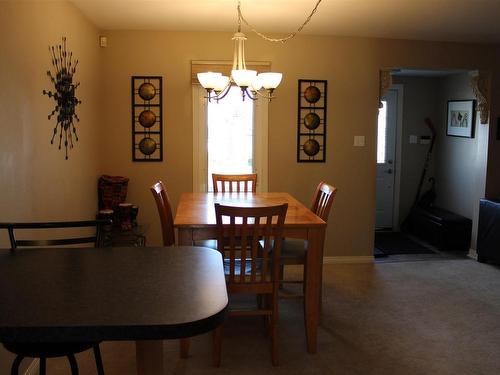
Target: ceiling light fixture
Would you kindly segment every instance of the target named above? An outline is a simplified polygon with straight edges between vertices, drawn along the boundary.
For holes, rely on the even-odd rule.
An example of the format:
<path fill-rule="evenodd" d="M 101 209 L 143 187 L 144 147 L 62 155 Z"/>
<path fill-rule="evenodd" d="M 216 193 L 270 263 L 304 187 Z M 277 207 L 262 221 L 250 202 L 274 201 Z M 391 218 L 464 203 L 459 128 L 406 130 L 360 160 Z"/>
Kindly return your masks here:
<path fill-rule="evenodd" d="M 229 77 L 217 72 L 209 72 L 197 73 L 198 82 L 206 89 L 208 102 L 214 99 L 218 101 L 226 96 L 233 84 L 235 84 L 241 89 L 243 101 L 247 97 L 255 101 L 258 96 L 264 97 L 270 101 L 274 98 L 273 94 L 274 90 L 278 87 L 282 79 L 282 73 L 272 72 L 268 72 L 258 73 L 254 70 L 246 69 L 244 43 L 247 38 L 241 31 L 241 26 L 242 20 L 255 33 L 267 41 L 284 43 L 293 37 L 302 30 L 316 12 L 318 7 L 322 0 L 318 0 L 315 6 L 305 21 L 297 30 L 283 38 L 271 38 L 259 32 L 246 21 L 241 12 L 241 3 L 239 0 L 237 5 L 238 19 L 238 25 L 237 32 L 233 35 L 234 47 L 233 63 L 231 73 Z"/>

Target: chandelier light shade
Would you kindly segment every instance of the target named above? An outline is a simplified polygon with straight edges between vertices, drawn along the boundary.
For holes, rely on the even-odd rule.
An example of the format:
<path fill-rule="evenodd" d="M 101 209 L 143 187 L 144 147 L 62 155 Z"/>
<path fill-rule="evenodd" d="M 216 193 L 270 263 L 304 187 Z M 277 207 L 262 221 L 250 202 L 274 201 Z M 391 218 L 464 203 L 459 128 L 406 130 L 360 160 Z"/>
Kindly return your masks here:
<path fill-rule="evenodd" d="M 290 34 L 284 38 L 277 39 L 269 38 L 255 30 L 242 16 L 240 0 L 238 3 L 237 9 L 238 13 L 238 30 L 233 36 L 234 43 L 233 64 L 230 77 L 225 76 L 221 73 L 211 72 L 197 73 L 198 82 L 206 89 L 208 102 L 215 98 L 218 101 L 226 96 L 233 84 L 237 85 L 241 89 L 243 101 L 247 97 L 255 101 L 259 96 L 266 98 L 270 101 L 274 98 L 273 94 L 274 90 L 278 87 L 282 79 L 282 73 L 274 72 L 267 72 L 259 73 L 254 70 L 250 70 L 246 69 L 244 43 L 247 38 L 241 31 L 241 22 L 243 21 L 248 26 L 258 35 L 268 41 L 284 43 L 295 36 L 310 20 L 316 11 L 319 5 L 322 0 L 318 0 L 313 10 L 304 23 L 299 27 L 297 31 Z"/>
<path fill-rule="evenodd" d="M 258 94 L 270 100 L 273 98 L 272 93 L 275 88 L 279 85 L 282 77 L 281 73 L 258 73 L 257 71 L 246 69 L 244 43 L 247 38 L 244 33 L 238 32 L 231 38 L 235 41 L 234 46 L 233 64 L 230 78 L 221 74 L 223 73 L 211 72 L 197 73 L 199 83 L 207 90 L 208 95 L 207 97 L 209 101 L 213 98 L 218 101 L 225 96 L 233 84 L 237 85 L 241 89 L 243 98 L 248 97 L 253 100 L 257 99 Z M 259 92 L 262 88 L 267 92 L 267 94 Z"/>

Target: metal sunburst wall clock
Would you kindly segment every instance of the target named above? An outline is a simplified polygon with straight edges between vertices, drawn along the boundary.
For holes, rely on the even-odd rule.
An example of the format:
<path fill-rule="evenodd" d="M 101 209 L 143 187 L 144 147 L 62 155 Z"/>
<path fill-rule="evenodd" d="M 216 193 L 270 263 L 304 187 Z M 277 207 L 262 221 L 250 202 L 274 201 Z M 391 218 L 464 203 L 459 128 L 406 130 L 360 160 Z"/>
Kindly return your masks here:
<path fill-rule="evenodd" d="M 54 46 L 49 46 L 49 51 L 51 56 L 54 72 L 47 70 L 47 75 L 50 79 L 54 87 L 54 91 L 49 91 L 43 90 L 43 94 L 48 96 L 49 98 L 53 98 L 56 103 L 54 108 L 48 116 L 49 121 L 56 114 L 56 124 L 54 128 L 51 143 L 52 145 L 59 129 L 59 149 L 61 149 L 64 132 L 65 159 L 68 159 L 68 148 L 73 149 L 73 138 L 78 141 L 77 130 L 76 132 L 75 123 L 80 121 L 75 111 L 77 106 L 82 103 L 75 95 L 76 90 L 81 83 L 73 83 L 74 77 L 79 60 L 73 60 L 73 53 L 67 51 L 66 42 L 66 38 L 62 37 L 62 44 Z"/>

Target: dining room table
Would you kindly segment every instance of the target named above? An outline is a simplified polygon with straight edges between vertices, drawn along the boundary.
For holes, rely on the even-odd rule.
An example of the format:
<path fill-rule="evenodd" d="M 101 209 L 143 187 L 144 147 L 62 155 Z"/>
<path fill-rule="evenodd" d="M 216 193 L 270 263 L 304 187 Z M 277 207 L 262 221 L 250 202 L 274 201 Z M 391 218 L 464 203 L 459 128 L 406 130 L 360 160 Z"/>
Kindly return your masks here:
<path fill-rule="evenodd" d="M 307 351 L 315 354 L 317 350 L 317 334 L 319 322 L 323 260 L 323 249 L 326 227 L 326 223 L 303 204 L 286 192 L 264 192 L 212 193 L 182 193 L 179 200 L 174 221 L 174 226 L 178 231 L 178 244 L 183 245 L 192 245 L 197 241 L 212 239 L 217 237 L 216 221 L 214 203 L 243 207 L 258 207 L 276 205 L 287 203 L 288 208 L 283 229 L 283 237 L 303 239 L 307 241 L 304 302 L 304 317 Z"/>
<path fill-rule="evenodd" d="M 164 373 L 163 340 L 189 337 L 211 331 L 223 322 L 228 302 L 221 254 L 213 249 L 190 246 L 172 247 L 60 248 L 0 249 L 0 343 L 34 343 L 95 342 L 117 340 L 136 341 L 137 374 L 142 375 L 159 375 Z"/>

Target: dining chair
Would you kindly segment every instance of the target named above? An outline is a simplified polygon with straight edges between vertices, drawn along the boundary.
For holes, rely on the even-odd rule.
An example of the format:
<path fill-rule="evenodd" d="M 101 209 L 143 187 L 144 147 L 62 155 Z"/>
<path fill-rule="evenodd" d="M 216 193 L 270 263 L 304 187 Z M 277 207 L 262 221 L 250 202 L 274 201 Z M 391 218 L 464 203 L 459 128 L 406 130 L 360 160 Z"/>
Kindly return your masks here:
<path fill-rule="evenodd" d="M 308 241 L 290 238 L 285 238 L 282 245 L 280 263 L 281 263 L 280 276 L 280 283 L 299 283 L 303 284 L 306 269 L 305 265 L 306 261 L 307 242 Z M 320 182 L 317 187 L 312 199 L 311 211 L 313 212 L 323 220 L 327 222 L 334 198 L 338 189 L 324 182 Z M 303 265 L 303 275 L 301 280 L 285 280 L 284 277 L 285 265 Z M 303 294 L 298 294 L 282 293 L 281 296 L 285 298 L 292 298 L 303 297 Z M 320 287 L 320 297 L 321 295 L 321 285 Z"/>
<path fill-rule="evenodd" d="M 212 177 L 214 193 L 223 192 L 256 192 L 257 178 L 257 173 L 249 174 L 241 174 L 235 175 L 221 174 L 217 174 L 213 173 Z"/>
<path fill-rule="evenodd" d="M 175 235 L 174 231 L 172 210 L 169 198 L 165 187 L 162 181 L 158 181 L 150 188 L 155 200 L 160 218 L 161 224 L 163 243 L 164 246 L 173 246 L 175 243 Z"/>
<path fill-rule="evenodd" d="M 273 366 L 278 364 L 278 348 L 277 344 L 278 328 L 278 297 L 280 262 L 279 262 L 284 223 L 288 204 L 264 207 L 238 207 L 221 205 L 215 202 L 218 250 L 223 254 L 227 289 L 231 300 L 231 295 L 242 294 L 253 294 L 257 296 L 258 303 L 250 309 L 234 309 L 230 307 L 228 311 L 228 316 L 243 316 L 256 315 L 266 317 L 271 341 L 271 353 Z M 222 325 L 214 331 L 213 365 L 219 367 L 221 362 Z M 273 251 L 269 251 L 273 243 Z"/>
<path fill-rule="evenodd" d="M 111 225 L 111 220 L 93 220 L 89 221 L 53 222 L 9 223 L 0 223 L 0 228 L 7 229 L 12 252 L 20 248 L 75 245 L 84 244 L 90 244 L 96 247 L 101 247 L 104 243 L 103 228 L 107 225 Z M 25 357 L 40 359 L 39 370 L 39 375 L 46 375 L 46 358 L 67 357 L 70 365 L 72 375 L 78 375 L 78 365 L 74 355 L 87 350 L 93 349 L 97 371 L 97 375 L 105 375 L 99 346 L 100 342 L 88 342 L 48 343 L 3 343 L 5 348 L 16 355 L 11 368 L 11 375 L 18 375 L 19 367 Z M 92 228 L 96 230 L 91 234 L 86 233 L 82 236 L 74 236 L 61 238 L 63 232 L 68 231 L 73 233 L 78 230 L 74 228 Z M 57 239 L 42 239 L 34 233 L 39 234 L 42 230 L 47 235 L 53 230 L 57 230 Z M 21 235 L 22 230 L 29 230 L 29 234 Z M 35 239 L 25 239 L 28 235 Z"/>
<path fill-rule="evenodd" d="M 150 189 L 155 200 L 160 218 L 162 233 L 163 245 L 169 247 L 175 245 L 175 232 L 174 230 L 172 208 L 166 188 L 161 180 L 151 186 Z M 189 354 L 189 347 L 190 343 L 189 338 L 180 338 L 180 358 L 187 358 Z M 201 246 L 210 247 L 215 249 L 216 247 L 215 241 L 200 241 L 200 243 L 195 243 L 196 246 Z"/>

